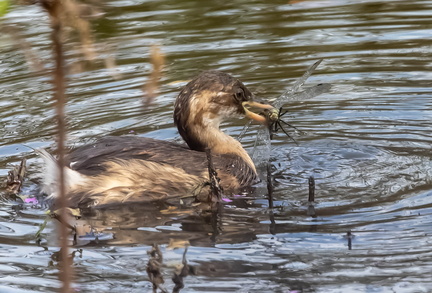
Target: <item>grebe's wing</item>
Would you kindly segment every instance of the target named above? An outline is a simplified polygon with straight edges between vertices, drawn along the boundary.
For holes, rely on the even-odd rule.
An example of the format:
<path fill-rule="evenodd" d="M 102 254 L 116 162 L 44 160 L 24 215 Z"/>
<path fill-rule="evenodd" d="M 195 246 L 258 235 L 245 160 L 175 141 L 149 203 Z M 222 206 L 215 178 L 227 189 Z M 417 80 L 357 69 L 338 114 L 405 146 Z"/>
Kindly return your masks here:
<path fill-rule="evenodd" d="M 157 162 L 173 165 L 185 166 L 186 169 L 192 169 L 191 165 L 195 166 L 195 168 L 199 168 L 200 162 L 203 161 L 201 166 L 205 167 L 205 154 L 192 151 L 185 145 L 178 144 L 171 142 L 142 137 L 132 136 L 125 136 L 115 137 L 107 136 L 99 139 L 94 143 L 80 147 L 72 151 L 67 157 L 67 166 L 74 170 L 87 175 L 95 175 L 105 170 L 105 163 L 119 159 L 124 160 L 129 160 L 134 159 Z"/>

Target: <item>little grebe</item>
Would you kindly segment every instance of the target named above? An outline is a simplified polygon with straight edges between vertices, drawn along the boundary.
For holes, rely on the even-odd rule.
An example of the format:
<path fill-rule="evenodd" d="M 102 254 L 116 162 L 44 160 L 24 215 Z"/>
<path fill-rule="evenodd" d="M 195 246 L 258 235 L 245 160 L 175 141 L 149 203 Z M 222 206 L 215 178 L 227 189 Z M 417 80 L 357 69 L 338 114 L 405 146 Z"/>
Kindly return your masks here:
<path fill-rule="evenodd" d="M 189 147 L 170 142 L 142 137 L 130 136 L 101 138 L 96 143 L 79 147 L 66 157 L 67 166 L 65 170 L 67 194 L 70 207 L 92 207 L 123 203 L 136 203 L 176 197 L 193 196 L 202 201 L 209 197 L 208 183 L 209 179 L 205 149 L 210 149 L 214 166 L 220 180 L 220 184 L 226 193 L 233 193 L 256 182 L 258 178 L 254 164 L 239 142 L 221 131 L 218 126 L 226 118 L 242 115 L 261 122 L 265 121 L 264 117 L 251 111 L 251 109 L 274 110 L 271 105 L 252 102 L 252 94 L 240 81 L 225 73 L 217 71 L 206 71 L 199 75 L 185 86 L 179 94 L 174 105 L 174 121 L 180 134 Z M 47 167 L 42 190 L 51 197 L 55 197 L 57 193 L 57 164 L 53 157 L 43 150 L 38 152 L 43 158 Z"/>

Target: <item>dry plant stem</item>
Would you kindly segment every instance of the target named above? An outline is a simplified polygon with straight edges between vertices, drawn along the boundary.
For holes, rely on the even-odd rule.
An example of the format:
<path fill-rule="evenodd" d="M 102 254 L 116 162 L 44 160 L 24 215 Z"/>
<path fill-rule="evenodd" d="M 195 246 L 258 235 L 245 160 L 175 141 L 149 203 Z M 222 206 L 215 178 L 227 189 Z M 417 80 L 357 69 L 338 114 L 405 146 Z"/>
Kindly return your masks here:
<path fill-rule="evenodd" d="M 313 176 L 310 176 L 308 180 L 309 190 L 309 195 L 308 200 L 310 203 L 315 201 L 315 180 Z"/>
<path fill-rule="evenodd" d="M 208 148 L 205 150 L 208 164 L 208 168 L 210 185 L 210 196 L 209 201 L 212 202 L 220 202 L 222 198 L 223 192 L 222 188 L 219 183 L 220 180 L 218 176 L 217 172 L 214 167 L 212 159 L 211 150 Z"/>
<path fill-rule="evenodd" d="M 68 25 L 72 26 L 79 32 L 81 44 L 80 48 L 81 52 L 85 59 L 90 61 L 96 58 L 95 50 L 91 33 L 90 24 L 87 20 L 83 19 L 80 14 L 80 6 L 75 1 L 71 0 L 62 0 L 62 7 L 63 11 L 59 11 L 59 14 L 56 14 L 60 17 L 63 16 Z M 61 16 L 60 13 L 64 13 Z"/>
<path fill-rule="evenodd" d="M 163 66 L 165 62 L 165 58 L 158 45 L 152 45 L 150 52 L 150 62 L 153 67 L 152 71 L 147 82 L 143 87 L 144 95 L 144 102 L 146 106 L 152 103 L 156 96 L 159 85 L 158 86 L 159 81 L 162 76 L 162 72 Z"/>
<path fill-rule="evenodd" d="M 271 163 L 267 161 L 267 189 L 268 193 L 269 211 L 269 215 L 270 221 L 269 232 L 272 234 L 276 234 L 276 224 L 275 222 L 273 208 L 274 208 L 273 199 L 273 194 L 274 188 L 272 182 L 271 167 Z"/>
<path fill-rule="evenodd" d="M 348 242 L 348 250 L 352 250 L 352 242 L 353 236 L 351 231 L 348 231 L 346 235 L 346 238 Z"/>
<path fill-rule="evenodd" d="M 60 211 L 60 216 L 63 220 L 67 218 L 67 202 L 66 198 L 64 165 L 65 161 L 65 156 L 64 152 L 65 146 L 65 137 L 66 131 L 64 105 L 66 101 L 65 86 L 65 64 L 63 46 L 61 39 L 62 23 L 60 17 L 61 12 L 64 8 L 59 0 L 52 1 L 46 0 L 41 2 L 43 6 L 49 14 L 52 28 L 52 36 L 53 52 L 55 63 L 53 75 L 54 83 L 54 98 L 57 117 L 58 129 L 57 145 L 58 149 L 59 181 L 59 196 L 56 202 Z M 66 225 L 59 225 L 60 232 L 61 258 L 64 260 L 62 268 L 60 271 L 60 280 L 64 283 L 60 292 L 67 293 L 71 292 L 72 271 L 71 260 L 68 256 L 68 231 Z"/>
<path fill-rule="evenodd" d="M 307 214 L 312 217 L 315 218 L 317 217 L 314 205 L 315 195 L 315 180 L 313 176 L 310 176 L 308 180 L 309 189 L 308 206 Z"/>
<path fill-rule="evenodd" d="M 271 166 L 270 162 L 267 162 L 267 187 L 268 193 L 269 209 L 273 209 L 273 189 L 271 171 Z"/>

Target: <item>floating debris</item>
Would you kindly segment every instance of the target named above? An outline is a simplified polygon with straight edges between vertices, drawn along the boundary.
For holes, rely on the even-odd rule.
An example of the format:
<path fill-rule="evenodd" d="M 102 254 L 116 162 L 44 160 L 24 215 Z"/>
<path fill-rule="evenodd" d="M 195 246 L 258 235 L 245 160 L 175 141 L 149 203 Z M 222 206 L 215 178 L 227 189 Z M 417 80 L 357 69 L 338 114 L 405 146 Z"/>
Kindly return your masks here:
<path fill-rule="evenodd" d="M 26 171 L 26 159 L 22 159 L 22 160 L 19 166 L 15 166 L 14 169 L 8 172 L 6 183 L 6 191 L 10 193 L 15 194 L 19 193 L 23 184 Z"/>

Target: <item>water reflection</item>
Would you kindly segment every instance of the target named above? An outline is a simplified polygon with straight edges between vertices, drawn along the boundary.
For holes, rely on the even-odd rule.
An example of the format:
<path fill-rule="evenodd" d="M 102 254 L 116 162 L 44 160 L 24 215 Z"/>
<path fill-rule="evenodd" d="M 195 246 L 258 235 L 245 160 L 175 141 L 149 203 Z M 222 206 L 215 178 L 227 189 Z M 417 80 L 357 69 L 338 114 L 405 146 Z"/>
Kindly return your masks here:
<path fill-rule="evenodd" d="M 223 206 L 215 207 L 211 210 L 203 209 L 199 206 L 194 209 L 163 204 L 163 203 L 152 206 L 134 205 L 93 211 L 83 214 L 83 218 L 77 222 L 90 225 L 99 231 L 113 233 L 115 239 L 107 240 L 106 244 L 143 244 L 150 245 L 154 243 L 165 244 L 173 240 L 188 240 L 192 246 L 213 246 L 219 243 L 236 243 L 255 239 L 257 233 L 261 233 L 265 227 L 261 227 L 259 217 L 266 217 L 260 209 L 253 213 L 248 209 L 241 209 L 235 206 Z M 247 205 L 244 201 L 242 205 Z"/>

